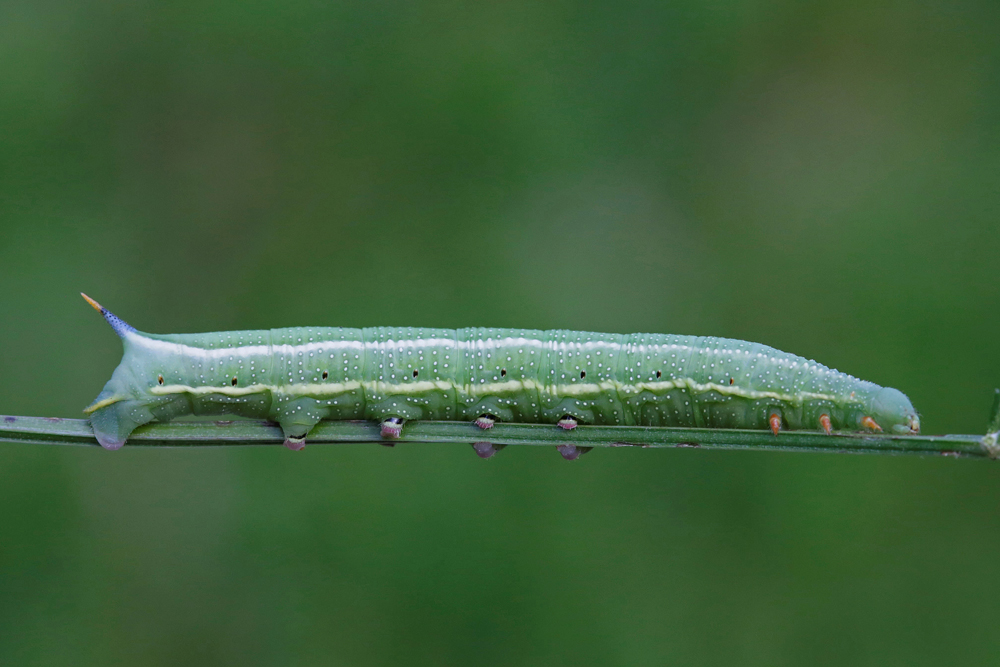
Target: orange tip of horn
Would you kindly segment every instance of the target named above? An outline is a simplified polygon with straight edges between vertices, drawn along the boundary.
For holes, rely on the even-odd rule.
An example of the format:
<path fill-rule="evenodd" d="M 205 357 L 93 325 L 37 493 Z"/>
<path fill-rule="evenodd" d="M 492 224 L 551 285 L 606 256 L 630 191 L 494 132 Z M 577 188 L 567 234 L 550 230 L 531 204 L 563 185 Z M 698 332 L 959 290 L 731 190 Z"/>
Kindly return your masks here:
<path fill-rule="evenodd" d="M 97 302 L 84 293 L 80 292 L 81 296 L 96 310 L 99 312 L 103 312 L 102 306 Z"/>

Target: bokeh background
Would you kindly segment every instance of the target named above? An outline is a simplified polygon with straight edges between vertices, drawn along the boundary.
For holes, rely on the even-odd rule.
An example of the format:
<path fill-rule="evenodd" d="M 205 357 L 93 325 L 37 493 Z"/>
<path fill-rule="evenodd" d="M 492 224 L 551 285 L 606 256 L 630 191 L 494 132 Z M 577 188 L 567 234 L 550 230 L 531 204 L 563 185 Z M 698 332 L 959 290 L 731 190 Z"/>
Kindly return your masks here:
<path fill-rule="evenodd" d="M 993 387 L 999 385 L 1000 7 L 995 1 L 791 1 L 531 3 L 253 1 L 152 3 L 12 0 L 0 7 L 0 413 L 76 417 L 100 390 L 121 355 L 119 341 L 77 294 L 85 290 L 143 331 L 175 332 L 299 325 L 507 326 L 723 335 L 767 343 L 906 392 L 921 411 L 926 433 L 984 433 Z M 597 451 L 571 465 L 549 449 L 510 448 L 484 463 L 466 446 L 311 446 L 298 456 L 280 448 L 105 451 L 99 449 L 0 446 L 0 663 L 134 665 L 663 665 L 887 665 L 994 664 L 1000 649 L 1000 467 L 982 461 L 678 450 Z"/>

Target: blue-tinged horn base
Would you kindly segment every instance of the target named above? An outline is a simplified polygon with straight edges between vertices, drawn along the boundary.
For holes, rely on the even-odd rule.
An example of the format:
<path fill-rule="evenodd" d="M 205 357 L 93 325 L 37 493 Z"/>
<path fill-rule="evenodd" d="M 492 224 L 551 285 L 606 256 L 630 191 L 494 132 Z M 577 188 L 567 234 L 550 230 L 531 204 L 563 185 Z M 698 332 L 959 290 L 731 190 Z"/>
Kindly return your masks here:
<path fill-rule="evenodd" d="M 127 334 L 137 331 L 133 327 L 91 298 L 82 292 L 81 296 L 93 307 L 100 312 L 105 319 L 119 337 L 124 338 Z"/>

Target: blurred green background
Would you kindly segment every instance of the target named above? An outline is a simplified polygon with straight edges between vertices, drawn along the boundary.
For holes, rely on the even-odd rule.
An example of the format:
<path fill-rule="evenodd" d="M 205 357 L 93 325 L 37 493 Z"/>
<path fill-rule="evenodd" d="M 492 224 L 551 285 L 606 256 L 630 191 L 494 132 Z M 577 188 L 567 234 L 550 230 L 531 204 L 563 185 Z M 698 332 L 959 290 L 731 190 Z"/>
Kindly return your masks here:
<path fill-rule="evenodd" d="M 12 0 L 0 5 L 0 413 L 79 417 L 118 363 L 120 343 L 77 293 L 85 290 L 141 330 L 179 332 L 299 325 L 505 326 L 722 335 L 764 342 L 908 393 L 929 433 L 984 432 L 993 387 L 999 385 L 1000 7 L 996 2 L 674 2 L 670 3 L 88 2 Z M 106 451 L 0 446 L 0 664 L 631 665 L 886 665 L 995 664 L 1000 647 L 1000 467 L 981 461 L 681 450 L 596 452 L 571 465 L 548 449 L 510 448 L 485 463 L 464 446 L 311 446 L 298 456 L 280 448 Z"/>

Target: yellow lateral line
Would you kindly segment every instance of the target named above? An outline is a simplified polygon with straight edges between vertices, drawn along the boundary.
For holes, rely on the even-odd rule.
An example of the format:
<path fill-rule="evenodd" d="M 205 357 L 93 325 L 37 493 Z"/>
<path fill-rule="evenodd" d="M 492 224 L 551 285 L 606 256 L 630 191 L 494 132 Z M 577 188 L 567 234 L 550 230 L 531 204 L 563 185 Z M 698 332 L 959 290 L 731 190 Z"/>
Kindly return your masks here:
<path fill-rule="evenodd" d="M 151 387 L 149 391 L 154 395 L 165 395 L 187 393 L 195 395 L 218 394 L 235 397 L 266 392 L 293 396 L 332 397 L 362 388 L 369 392 L 398 395 L 413 395 L 435 390 L 445 391 L 459 388 L 471 395 L 491 395 L 536 390 L 555 396 L 586 396 L 599 394 L 603 391 L 615 390 L 630 396 L 645 391 L 661 394 L 676 388 L 687 389 L 694 393 L 718 392 L 723 395 L 749 399 L 772 399 L 796 405 L 806 400 L 824 400 L 839 404 L 858 402 L 851 397 L 841 398 L 835 395 L 810 392 L 787 394 L 768 391 L 753 391 L 734 386 L 711 383 L 697 383 L 690 379 L 683 378 L 672 381 L 648 382 L 628 385 L 610 381 L 598 383 L 577 383 L 561 385 L 541 385 L 531 380 L 518 380 L 458 387 L 449 381 L 427 381 L 396 384 L 379 381 L 362 383 L 355 381 L 341 383 L 297 384 L 280 386 L 264 385 L 253 385 L 245 387 L 168 385 Z M 98 403 L 86 410 L 90 412 L 122 399 L 115 397 Z"/>

